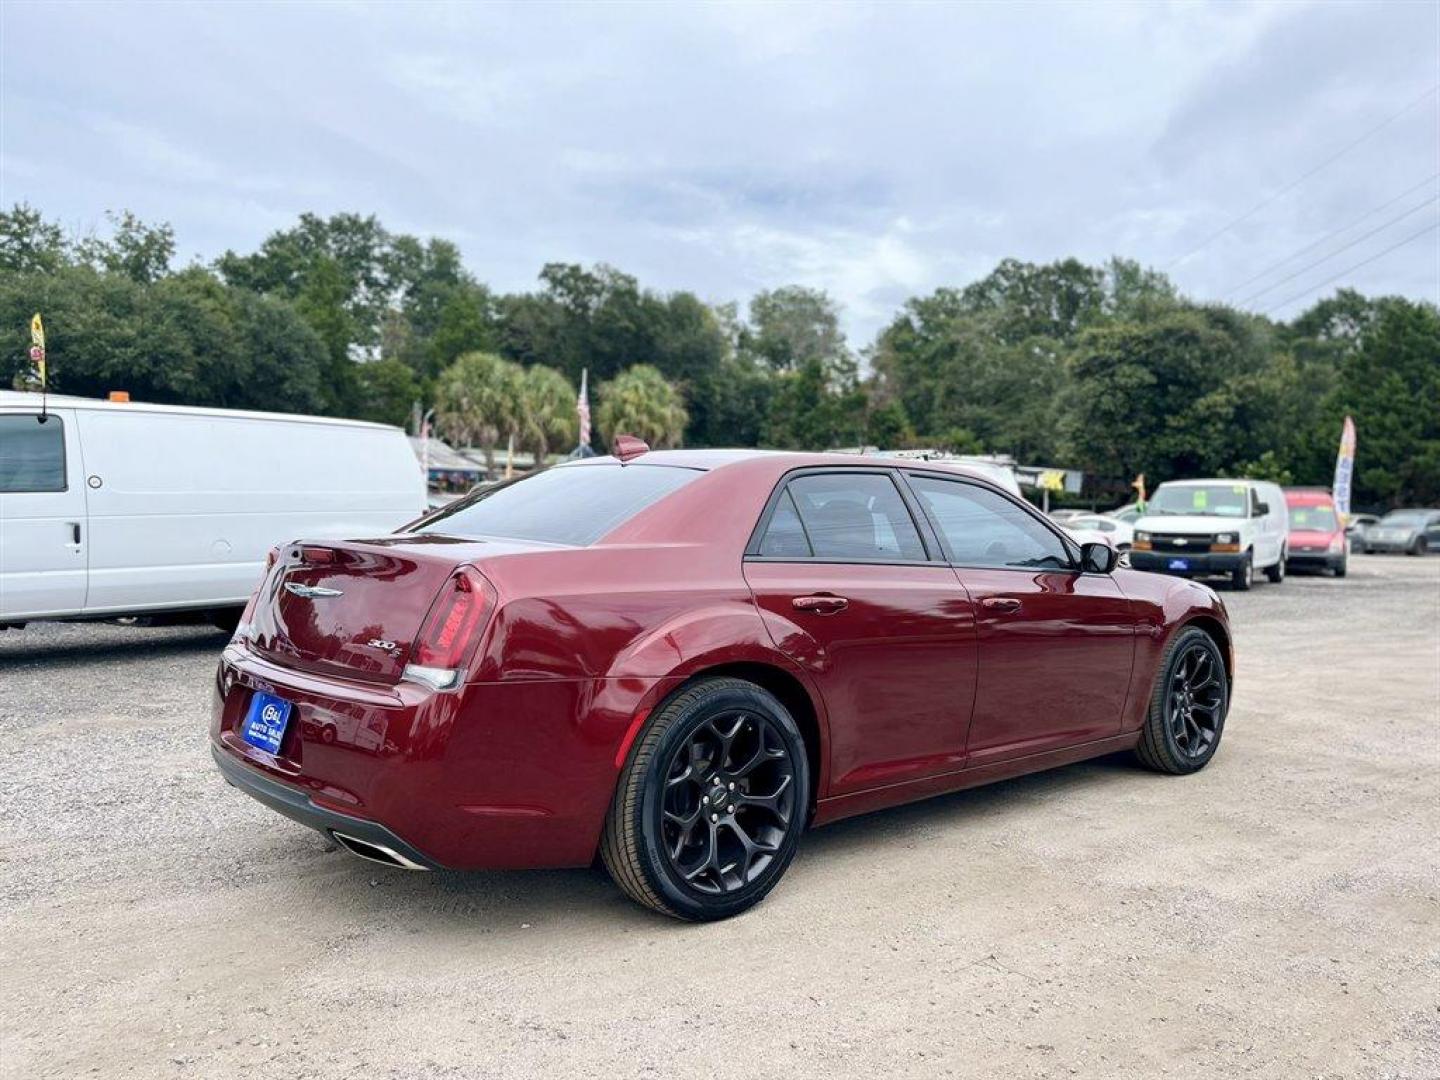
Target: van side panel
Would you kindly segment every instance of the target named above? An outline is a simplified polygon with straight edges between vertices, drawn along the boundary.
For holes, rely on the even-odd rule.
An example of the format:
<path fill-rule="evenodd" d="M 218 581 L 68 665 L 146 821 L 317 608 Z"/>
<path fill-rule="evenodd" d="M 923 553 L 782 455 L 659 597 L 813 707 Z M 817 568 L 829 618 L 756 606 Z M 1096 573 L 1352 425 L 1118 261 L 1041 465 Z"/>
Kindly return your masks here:
<path fill-rule="evenodd" d="M 303 536 L 362 537 L 386 533 L 419 515 L 424 508 L 424 481 L 412 451 L 399 429 L 109 409 L 77 411 L 87 471 L 90 554 L 87 613 L 243 604 L 253 590 L 269 547 Z"/>

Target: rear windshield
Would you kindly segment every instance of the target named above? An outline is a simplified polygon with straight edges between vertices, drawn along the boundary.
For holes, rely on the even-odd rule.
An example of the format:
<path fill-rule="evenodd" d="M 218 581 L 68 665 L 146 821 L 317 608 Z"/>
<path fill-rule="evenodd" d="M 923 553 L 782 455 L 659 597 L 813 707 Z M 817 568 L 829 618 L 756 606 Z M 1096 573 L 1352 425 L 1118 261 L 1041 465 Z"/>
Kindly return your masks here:
<path fill-rule="evenodd" d="M 1291 529 L 1328 532 L 1335 531 L 1338 527 L 1338 521 L 1332 508 L 1328 506 L 1310 506 L 1292 506 L 1288 509 Z"/>
<path fill-rule="evenodd" d="M 1163 485 L 1156 491 L 1147 508 L 1147 513 L 1153 515 L 1194 515 L 1241 518 L 1247 517 L 1249 507 L 1248 487 L 1238 484 L 1197 484 L 1180 486 Z"/>
<path fill-rule="evenodd" d="M 511 482 L 491 487 L 439 510 L 411 531 L 472 538 L 493 537 L 580 546 L 591 544 L 629 518 L 702 475 L 700 471 L 670 466 L 616 465 L 563 466 L 545 470 Z"/>

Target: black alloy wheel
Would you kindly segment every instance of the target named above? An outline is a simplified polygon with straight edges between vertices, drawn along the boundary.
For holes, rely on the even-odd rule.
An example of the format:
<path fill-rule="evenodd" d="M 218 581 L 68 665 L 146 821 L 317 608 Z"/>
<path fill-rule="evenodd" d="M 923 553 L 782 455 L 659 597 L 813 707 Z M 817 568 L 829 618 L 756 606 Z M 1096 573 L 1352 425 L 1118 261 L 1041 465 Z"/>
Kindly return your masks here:
<path fill-rule="evenodd" d="M 775 697 L 754 684 L 731 678 L 710 678 L 688 686 L 657 709 L 637 739 L 619 783 L 601 844 L 601 856 L 612 877 L 633 900 L 676 917 L 695 920 L 725 918 L 753 906 L 773 887 L 793 857 L 808 813 L 810 776 L 804 741 L 791 715 Z"/>
<path fill-rule="evenodd" d="M 742 710 L 713 717 L 696 728 L 670 757 L 661 804 L 661 839 L 672 870 L 686 883 L 703 894 L 732 893 L 757 880 L 774 860 L 795 816 L 795 766 L 783 740 L 765 715 Z"/>
<path fill-rule="evenodd" d="M 1179 775 L 1194 772 L 1206 765 L 1218 748 L 1228 710 L 1229 678 L 1221 651 L 1213 636 L 1194 626 L 1181 630 L 1172 641 L 1161 664 L 1137 753 L 1143 764 L 1160 771 Z"/>

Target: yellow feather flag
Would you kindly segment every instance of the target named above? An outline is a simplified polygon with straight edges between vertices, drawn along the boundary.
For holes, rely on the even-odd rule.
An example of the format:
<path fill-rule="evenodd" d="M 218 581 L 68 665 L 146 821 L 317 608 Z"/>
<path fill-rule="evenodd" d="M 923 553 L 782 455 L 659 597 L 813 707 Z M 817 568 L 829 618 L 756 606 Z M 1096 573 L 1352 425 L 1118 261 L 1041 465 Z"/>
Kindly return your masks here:
<path fill-rule="evenodd" d="M 43 389 L 46 385 L 47 379 L 45 347 L 45 333 L 41 314 L 37 312 L 32 317 L 30 329 L 32 342 L 30 356 L 38 374 Z"/>

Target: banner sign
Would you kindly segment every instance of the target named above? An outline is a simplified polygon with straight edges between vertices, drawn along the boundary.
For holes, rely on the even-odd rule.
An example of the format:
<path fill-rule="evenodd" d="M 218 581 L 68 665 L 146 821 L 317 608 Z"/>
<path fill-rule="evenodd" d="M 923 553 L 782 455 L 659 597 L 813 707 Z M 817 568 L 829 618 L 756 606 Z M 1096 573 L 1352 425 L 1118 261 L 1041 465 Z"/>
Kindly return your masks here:
<path fill-rule="evenodd" d="M 43 390 L 46 385 L 47 379 L 45 349 L 45 333 L 41 314 L 37 312 L 32 316 L 31 325 L 31 336 L 32 344 L 29 355 L 40 381 Z"/>
<path fill-rule="evenodd" d="M 1336 512 L 1342 524 L 1347 523 L 1350 513 L 1352 480 L 1356 447 L 1356 429 L 1352 418 L 1347 415 L 1343 424 L 1339 450 L 1337 457 L 1332 491 Z"/>

